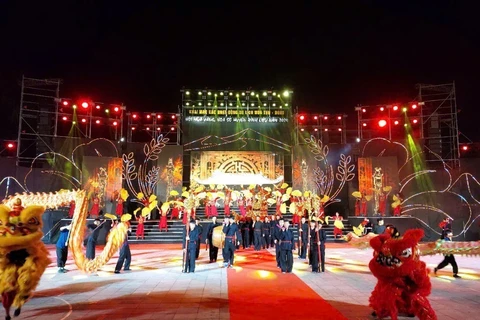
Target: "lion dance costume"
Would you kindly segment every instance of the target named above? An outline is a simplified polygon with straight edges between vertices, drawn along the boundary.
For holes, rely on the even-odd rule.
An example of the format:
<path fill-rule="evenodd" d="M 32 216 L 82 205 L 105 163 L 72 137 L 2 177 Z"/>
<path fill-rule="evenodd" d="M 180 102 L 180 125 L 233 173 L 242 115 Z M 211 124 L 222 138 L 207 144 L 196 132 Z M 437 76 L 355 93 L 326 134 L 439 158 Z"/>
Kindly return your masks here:
<path fill-rule="evenodd" d="M 398 319 L 398 313 L 405 313 L 409 315 L 414 315 L 423 320 L 437 319 L 434 311 L 431 306 L 427 297 L 431 292 L 431 285 L 426 264 L 419 259 L 418 243 L 422 238 L 424 234 L 423 230 L 419 229 L 407 230 L 403 237 L 393 238 L 388 234 L 383 234 L 371 239 L 370 244 L 374 251 L 374 256 L 368 265 L 371 271 L 378 281 L 373 291 L 369 300 L 374 312 L 379 318 L 389 317 L 393 320 Z"/>
<path fill-rule="evenodd" d="M 42 235 L 42 221 L 41 216 L 46 208 L 42 206 L 29 206 L 23 209 L 20 199 L 16 199 L 13 209 L 5 205 L 0 205 L 0 287 L 2 302 L 6 312 L 6 320 L 11 319 L 10 314 L 10 307 L 15 307 L 14 316 L 19 316 L 22 307 L 31 297 L 33 292 L 37 286 L 43 273 L 51 261 L 48 257 L 48 252 L 45 246 L 41 241 Z"/>

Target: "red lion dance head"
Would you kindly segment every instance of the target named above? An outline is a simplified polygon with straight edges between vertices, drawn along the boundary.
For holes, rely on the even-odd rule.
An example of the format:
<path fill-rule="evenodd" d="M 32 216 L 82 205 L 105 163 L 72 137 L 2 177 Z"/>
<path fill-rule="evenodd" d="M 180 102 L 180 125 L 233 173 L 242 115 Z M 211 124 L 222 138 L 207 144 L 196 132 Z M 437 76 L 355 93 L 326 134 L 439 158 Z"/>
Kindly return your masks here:
<path fill-rule="evenodd" d="M 374 255 L 369 264 L 369 268 L 378 281 L 370 297 L 370 305 L 374 310 L 377 316 L 381 318 L 390 316 L 392 320 L 397 319 L 399 313 L 405 313 L 409 315 L 414 315 L 422 319 L 437 319 L 435 313 L 431 307 L 427 298 L 431 291 L 431 285 L 426 264 L 419 259 L 419 252 L 417 246 L 424 234 L 423 230 L 419 229 L 413 229 L 406 232 L 403 237 L 393 238 L 388 234 L 383 234 L 371 239 L 370 244 L 374 251 Z"/>

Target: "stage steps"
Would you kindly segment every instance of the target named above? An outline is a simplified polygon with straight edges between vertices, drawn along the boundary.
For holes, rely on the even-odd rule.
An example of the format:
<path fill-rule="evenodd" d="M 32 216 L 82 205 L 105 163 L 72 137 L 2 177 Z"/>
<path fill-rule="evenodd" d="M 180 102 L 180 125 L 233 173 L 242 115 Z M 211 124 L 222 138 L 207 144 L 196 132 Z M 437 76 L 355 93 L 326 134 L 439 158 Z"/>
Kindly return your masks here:
<path fill-rule="evenodd" d="M 155 243 L 163 243 L 167 244 L 178 243 L 182 243 L 183 225 L 181 220 L 168 220 L 168 231 L 164 231 L 160 232 L 159 227 L 159 220 L 150 220 L 145 222 L 144 226 L 145 232 L 145 239 L 136 239 L 135 233 L 138 225 L 137 221 L 131 221 L 132 233 L 129 237 L 129 243 L 144 243 L 148 244 Z M 344 242 L 343 238 L 334 240 L 333 233 L 334 228 L 332 222 L 330 225 L 322 227 L 326 230 L 327 242 Z M 206 217 L 204 208 L 197 208 L 196 215 L 206 230 L 205 224 L 206 225 L 210 222 Z M 344 220 L 344 235 L 352 231 L 352 227 L 348 220 Z M 218 216 L 217 223 L 223 223 L 224 213 L 223 208 L 218 208 Z M 269 208 L 268 212 L 271 217 L 275 213 L 275 208 Z M 285 214 L 284 219 L 292 220 L 292 214 Z M 293 230 L 295 239 L 298 239 L 297 226 Z"/>

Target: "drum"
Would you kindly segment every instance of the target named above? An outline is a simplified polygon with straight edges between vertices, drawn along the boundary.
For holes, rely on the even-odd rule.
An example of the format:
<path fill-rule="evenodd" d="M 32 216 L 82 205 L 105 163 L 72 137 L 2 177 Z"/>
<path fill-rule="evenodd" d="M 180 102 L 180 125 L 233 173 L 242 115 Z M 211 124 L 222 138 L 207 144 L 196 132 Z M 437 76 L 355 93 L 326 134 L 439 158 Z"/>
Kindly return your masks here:
<path fill-rule="evenodd" d="M 212 237 L 212 241 L 213 245 L 214 246 L 221 249 L 224 247 L 225 239 L 225 235 L 223 232 L 223 226 L 218 226 L 213 229 Z"/>

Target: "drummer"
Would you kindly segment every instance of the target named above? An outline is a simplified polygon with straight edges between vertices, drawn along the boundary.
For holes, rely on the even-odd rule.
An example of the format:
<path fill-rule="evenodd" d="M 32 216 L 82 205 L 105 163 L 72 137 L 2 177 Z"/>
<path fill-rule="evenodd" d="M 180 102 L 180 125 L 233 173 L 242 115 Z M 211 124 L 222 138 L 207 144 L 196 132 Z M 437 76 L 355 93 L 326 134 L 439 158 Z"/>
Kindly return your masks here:
<path fill-rule="evenodd" d="M 242 240 L 241 233 L 235 221 L 234 217 L 230 217 L 227 221 L 227 218 L 224 223 L 223 231 L 225 234 L 224 262 L 224 267 L 233 268 L 234 258 L 234 254 L 236 245 L 239 245 Z"/>

